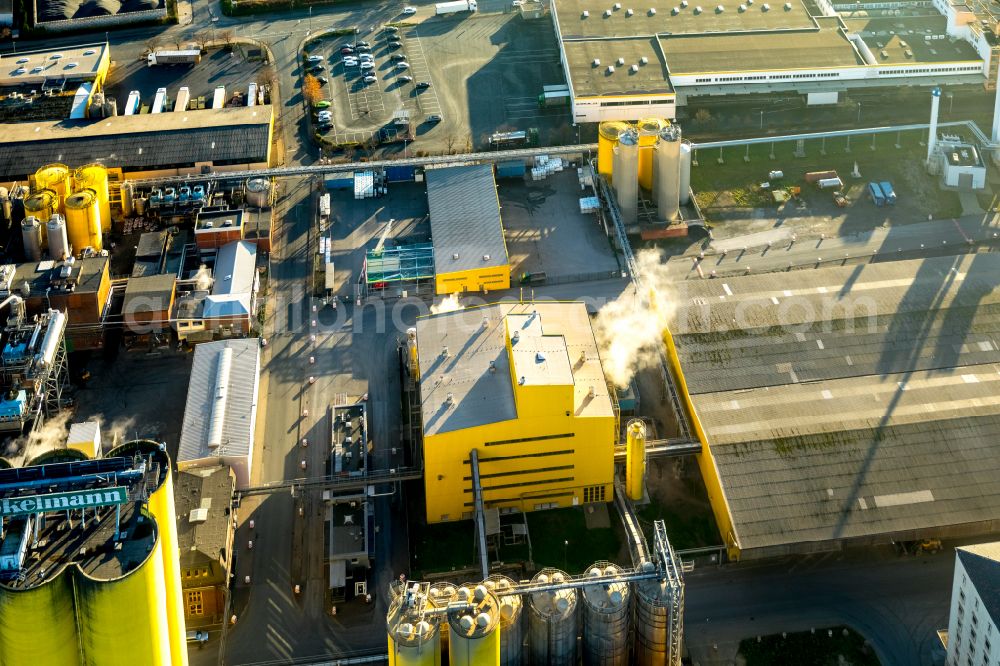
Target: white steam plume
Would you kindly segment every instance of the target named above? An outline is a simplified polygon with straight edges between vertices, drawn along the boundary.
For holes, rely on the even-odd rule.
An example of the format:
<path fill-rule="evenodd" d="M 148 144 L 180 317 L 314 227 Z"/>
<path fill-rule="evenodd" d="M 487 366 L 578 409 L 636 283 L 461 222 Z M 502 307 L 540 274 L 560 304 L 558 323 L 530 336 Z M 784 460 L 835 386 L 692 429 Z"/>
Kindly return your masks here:
<path fill-rule="evenodd" d="M 61 411 L 51 418 L 44 422 L 40 428 L 26 436 L 18 438 L 12 441 L 8 448 L 11 453 L 20 455 L 22 464 L 26 464 L 32 459 L 51 450 L 62 449 L 66 448 L 68 433 L 67 425 L 72 413 L 68 411 Z"/>
<path fill-rule="evenodd" d="M 674 292 L 660 252 L 655 250 L 644 250 L 639 252 L 636 259 L 643 284 L 640 294 L 630 289 L 613 301 L 606 304 L 599 310 L 594 322 L 594 330 L 600 350 L 606 377 L 618 387 L 625 387 L 639 370 L 657 363 L 660 349 L 663 344 L 663 332 L 670 322 L 675 312 Z M 650 302 L 651 297 L 655 299 L 655 303 Z"/>
<path fill-rule="evenodd" d="M 430 311 L 431 314 L 438 314 L 451 312 L 461 310 L 463 306 L 459 305 L 458 294 L 454 293 L 446 297 L 439 303 L 431 306 Z"/>
<path fill-rule="evenodd" d="M 202 264 L 193 277 L 197 289 L 203 291 L 211 289 L 213 282 L 213 278 L 210 272 L 204 264 Z"/>

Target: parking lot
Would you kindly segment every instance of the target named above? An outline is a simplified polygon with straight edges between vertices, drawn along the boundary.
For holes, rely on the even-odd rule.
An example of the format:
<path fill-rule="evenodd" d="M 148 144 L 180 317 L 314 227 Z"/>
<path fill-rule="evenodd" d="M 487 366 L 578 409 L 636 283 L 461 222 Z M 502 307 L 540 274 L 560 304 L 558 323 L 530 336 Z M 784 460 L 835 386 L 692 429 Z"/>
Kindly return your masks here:
<path fill-rule="evenodd" d="M 313 43 L 308 54 L 325 56 L 325 70 L 321 75 L 329 79 L 322 92 L 332 105 L 333 128 L 331 142 L 363 141 L 374 133 L 386 137 L 405 130 L 394 125 L 393 119 L 403 110 L 409 114 L 415 150 L 432 152 L 486 148 L 492 132 L 538 128 L 542 143 L 567 142 L 575 140 L 567 108 L 540 109 L 536 101 L 544 85 L 564 83 L 556 40 L 549 20 L 527 21 L 515 13 L 481 14 L 432 17 L 416 25 L 399 25 L 396 32 L 385 32 L 381 26 L 357 36 L 328 37 Z M 339 49 L 357 39 L 370 43 L 375 81 L 365 82 L 359 65 L 345 66 Z M 409 64 L 405 70 L 398 69 L 393 55 Z M 390 47 L 390 39 L 398 39 L 399 47 Z M 423 81 L 431 86 L 417 87 Z"/>
<path fill-rule="evenodd" d="M 131 91 L 137 90 L 141 93 L 141 106 L 150 106 L 158 88 L 167 88 L 167 96 L 171 101 L 175 100 L 179 89 L 186 86 L 189 90 L 192 106 L 198 97 L 204 97 L 204 108 L 210 108 L 215 87 L 222 85 L 226 87 L 227 104 L 231 102 L 236 91 L 245 96 L 250 83 L 263 83 L 265 65 L 261 60 L 250 59 L 254 56 L 236 47 L 231 51 L 222 48 L 211 50 L 204 54 L 200 63 L 196 65 L 147 66 L 145 59 L 114 63 L 106 88 L 108 93 L 117 100 L 118 113 L 123 115 L 126 102 Z"/>

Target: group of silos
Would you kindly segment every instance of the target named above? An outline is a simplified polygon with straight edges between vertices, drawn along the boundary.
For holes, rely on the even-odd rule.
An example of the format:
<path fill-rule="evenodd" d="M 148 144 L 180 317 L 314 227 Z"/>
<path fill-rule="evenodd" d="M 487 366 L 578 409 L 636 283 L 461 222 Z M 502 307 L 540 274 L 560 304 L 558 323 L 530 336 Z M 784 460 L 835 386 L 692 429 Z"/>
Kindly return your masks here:
<path fill-rule="evenodd" d="M 671 590 L 655 579 L 631 583 L 625 579 L 607 581 L 623 572 L 617 565 L 600 561 L 587 570 L 584 579 L 572 584 L 566 572 L 550 568 L 542 569 L 531 581 L 531 588 L 542 587 L 541 591 L 520 594 L 515 580 L 496 574 L 479 584 L 469 583 L 459 586 L 437 582 L 423 595 L 419 594 L 420 584 L 400 588 L 392 600 L 387 618 L 389 666 L 439 666 L 445 653 L 451 666 L 575 666 L 581 659 L 586 666 L 637 664 L 647 666 L 670 664 L 668 634 Z M 587 578 L 602 577 L 601 583 L 587 584 Z M 633 632 L 628 631 L 635 617 Z"/>
<path fill-rule="evenodd" d="M 88 247 L 98 252 L 103 249 L 102 235 L 111 230 L 110 198 L 107 168 L 99 164 L 90 164 L 74 170 L 64 164 L 51 164 L 38 169 L 35 174 L 31 194 L 24 202 L 25 218 L 22 222 L 22 236 L 26 258 L 38 262 L 45 247 L 52 259 L 60 260 L 81 252 Z"/>
<path fill-rule="evenodd" d="M 690 190 L 691 144 L 682 141 L 680 127 L 662 118 L 644 118 L 634 124 L 623 121 L 605 121 L 599 125 L 598 159 L 598 173 L 610 181 L 614 190 L 623 223 L 630 225 L 638 222 L 638 206 L 641 188 L 649 192 L 657 210 L 657 219 L 668 224 L 680 220 L 680 205 L 688 203 Z"/>

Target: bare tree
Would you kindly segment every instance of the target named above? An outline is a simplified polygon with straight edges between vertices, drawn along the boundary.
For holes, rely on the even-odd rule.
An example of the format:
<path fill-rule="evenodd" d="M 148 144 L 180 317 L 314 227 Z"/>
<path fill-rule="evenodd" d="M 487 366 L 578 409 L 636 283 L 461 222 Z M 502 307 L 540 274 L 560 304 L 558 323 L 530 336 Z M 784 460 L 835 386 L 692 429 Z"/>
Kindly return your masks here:
<path fill-rule="evenodd" d="M 694 118 L 696 122 L 701 124 L 705 124 L 709 122 L 712 118 L 711 114 L 709 110 L 704 108 L 700 108 L 695 114 Z"/>
<path fill-rule="evenodd" d="M 277 80 L 277 73 L 273 65 L 269 65 L 265 67 L 258 73 L 257 80 L 258 85 L 273 87 Z"/>
<path fill-rule="evenodd" d="M 146 40 L 144 44 L 146 48 L 147 52 L 152 52 L 156 50 L 159 46 L 160 42 L 158 37 L 153 37 Z"/>
<path fill-rule="evenodd" d="M 211 38 L 211 31 L 207 30 L 202 30 L 195 33 L 194 38 L 195 42 L 199 45 L 200 49 L 203 51 L 207 50 L 207 47 L 210 42 Z"/>
<path fill-rule="evenodd" d="M 454 154 L 454 147 L 457 141 L 456 137 L 450 134 L 446 139 L 446 154 Z"/>
<path fill-rule="evenodd" d="M 235 35 L 233 29 L 223 30 L 219 35 L 227 46 L 231 47 L 234 41 Z"/>

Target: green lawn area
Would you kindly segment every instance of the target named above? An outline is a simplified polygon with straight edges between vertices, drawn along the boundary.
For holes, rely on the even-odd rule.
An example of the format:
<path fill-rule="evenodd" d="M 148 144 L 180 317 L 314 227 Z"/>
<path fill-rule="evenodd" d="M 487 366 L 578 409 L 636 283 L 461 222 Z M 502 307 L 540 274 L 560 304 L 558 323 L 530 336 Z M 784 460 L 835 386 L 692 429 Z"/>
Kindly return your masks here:
<path fill-rule="evenodd" d="M 812 171 L 835 170 L 847 184 L 856 161 L 864 180 L 891 180 L 901 198 L 938 218 L 953 217 L 961 213 L 957 193 L 939 191 L 935 178 L 926 173 L 923 166 L 926 148 L 920 144 L 926 137 L 926 132 L 907 132 L 899 136 L 895 133 L 876 135 L 872 151 L 872 135 L 852 137 L 850 141 L 851 152 L 845 152 L 848 142 L 846 138 L 832 138 L 825 141 L 825 155 L 820 154 L 824 146 L 819 138 L 805 142 L 805 157 L 795 157 L 796 142 L 752 145 L 749 151 L 750 162 L 745 161 L 746 147 L 725 148 L 722 152 L 725 164 L 718 164 L 720 149 L 706 149 L 696 152 L 698 166 L 692 166 L 691 181 L 699 205 L 711 220 L 712 208 L 753 207 L 776 207 L 766 190 L 759 190 L 759 184 L 768 180 L 769 171 L 775 169 L 784 171 L 783 186 L 798 185 L 807 199 L 813 196 L 829 199 L 829 191 L 822 192 L 804 181 L 804 173 Z M 773 148 L 775 159 L 769 159 Z M 901 148 L 895 147 L 898 139 Z"/>
<path fill-rule="evenodd" d="M 775 635 L 763 637 L 759 643 L 754 639 L 747 639 L 741 642 L 739 653 L 745 661 L 746 666 L 769 666 L 781 664 L 794 664 L 798 666 L 879 666 L 879 662 L 872 648 L 867 646 L 863 637 L 848 628 L 840 626 L 829 629 L 816 630 L 815 634 L 804 632 L 789 634 L 785 637 Z M 832 637 L 828 636 L 828 631 L 832 631 Z"/>
<path fill-rule="evenodd" d="M 475 566 L 477 561 L 474 539 L 475 535 L 474 522 L 469 520 L 455 522 L 413 526 L 413 575 L 418 578 L 421 573 L 436 573 Z"/>

